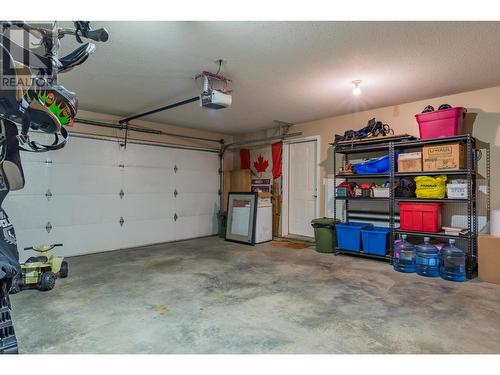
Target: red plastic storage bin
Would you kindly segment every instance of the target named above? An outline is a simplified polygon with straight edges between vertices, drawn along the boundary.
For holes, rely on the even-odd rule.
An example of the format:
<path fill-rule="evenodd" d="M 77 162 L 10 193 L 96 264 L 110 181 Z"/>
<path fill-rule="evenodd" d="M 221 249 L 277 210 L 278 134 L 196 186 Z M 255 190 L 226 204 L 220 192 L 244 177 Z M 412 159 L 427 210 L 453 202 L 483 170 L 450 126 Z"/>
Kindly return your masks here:
<path fill-rule="evenodd" d="M 400 229 L 409 231 L 426 232 L 431 232 L 435 233 L 441 230 L 441 203 L 421 203 L 399 202 L 400 214 Z"/>
<path fill-rule="evenodd" d="M 419 125 L 420 139 L 429 139 L 460 135 L 463 120 L 467 111 L 466 108 L 460 107 L 451 108 L 424 113 L 415 115 L 417 121 Z"/>

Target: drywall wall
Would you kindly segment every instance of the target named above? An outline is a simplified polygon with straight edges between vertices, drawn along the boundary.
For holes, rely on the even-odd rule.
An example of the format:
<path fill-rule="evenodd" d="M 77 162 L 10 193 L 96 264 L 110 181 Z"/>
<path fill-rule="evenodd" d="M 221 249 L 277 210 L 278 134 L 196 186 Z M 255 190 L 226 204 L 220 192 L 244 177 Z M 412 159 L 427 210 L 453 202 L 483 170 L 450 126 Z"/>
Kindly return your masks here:
<path fill-rule="evenodd" d="M 131 124 L 154 130 L 159 130 L 170 133 L 218 140 L 223 138 L 226 144 L 233 142 L 233 136 L 225 134 L 194 129 L 166 124 L 140 120 L 133 120 Z M 179 144 L 192 147 L 213 148 L 220 148 L 218 143 L 199 140 L 195 140 L 167 135 L 161 135 L 129 131 L 128 140 L 134 140 L 175 144 Z M 66 127 L 70 133 L 75 133 L 111 137 L 119 139 L 124 139 L 126 131 L 118 129 L 109 129 L 97 126 L 89 125 L 76 122 L 73 127 Z M 90 120 L 104 121 L 108 122 L 117 123 L 121 118 L 116 116 L 82 110 L 78 110 L 78 118 Z M 225 170 L 229 170 L 233 169 L 233 154 L 228 152 L 225 156 Z"/>
<path fill-rule="evenodd" d="M 398 135 L 405 133 L 418 136 L 418 128 L 414 114 L 421 112 L 426 105 L 433 105 L 436 109 L 440 104 L 447 103 L 453 106 L 465 106 L 471 114 L 468 118 L 475 117 L 473 135 L 483 141 L 491 143 L 491 209 L 500 209 L 500 173 L 496 173 L 496 168 L 500 168 L 500 130 L 496 130 L 500 127 L 500 86 L 423 100 L 333 117 L 298 124 L 293 127 L 293 132 L 300 131 L 304 137 L 316 135 L 320 135 L 320 171 L 321 181 L 333 173 L 332 150 L 330 145 L 336 133 L 340 134 L 349 129 L 358 129 L 366 125 L 367 121 L 373 117 L 390 125 Z M 276 128 L 254 133 L 246 134 L 236 137 L 235 141 L 259 138 L 276 134 Z M 324 216 L 324 208 L 325 186 L 320 184 L 320 213 Z M 361 96 L 353 100 L 366 100 L 370 93 L 366 92 Z M 235 167 L 238 168 L 238 157 L 235 153 Z M 495 138 L 498 145 L 495 147 Z M 346 95 L 351 95 L 347 91 Z"/>

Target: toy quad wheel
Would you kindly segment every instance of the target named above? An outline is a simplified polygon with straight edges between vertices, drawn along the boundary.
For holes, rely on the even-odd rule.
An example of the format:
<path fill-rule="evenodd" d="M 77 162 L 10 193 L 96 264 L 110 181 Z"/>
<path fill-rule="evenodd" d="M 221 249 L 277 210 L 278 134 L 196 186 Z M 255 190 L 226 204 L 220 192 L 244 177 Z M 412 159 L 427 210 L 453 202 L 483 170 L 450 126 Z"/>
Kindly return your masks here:
<path fill-rule="evenodd" d="M 68 263 L 66 261 L 62 261 L 61 266 L 59 273 L 59 277 L 61 278 L 65 278 L 67 277 L 69 272 Z"/>
<path fill-rule="evenodd" d="M 19 293 L 22 289 L 22 279 L 20 275 L 18 273 L 12 280 L 12 284 L 9 291 L 10 294 L 14 294 Z"/>
<path fill-rule="evenodd" d="M 46 271 L 41 274 L 39 284 L 39 290 L 44 291 L 48 291 L 54 288 L 56 280 L 56 275 L 51 271 Z"/>

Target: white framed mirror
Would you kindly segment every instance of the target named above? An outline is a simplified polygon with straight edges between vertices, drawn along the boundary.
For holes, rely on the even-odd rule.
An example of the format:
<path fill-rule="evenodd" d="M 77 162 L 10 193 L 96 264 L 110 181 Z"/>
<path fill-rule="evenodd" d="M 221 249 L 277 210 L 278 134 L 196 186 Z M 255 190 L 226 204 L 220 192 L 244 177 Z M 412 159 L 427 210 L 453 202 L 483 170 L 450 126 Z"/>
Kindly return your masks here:
<path fill-rule="evenodd" d="M 229 241 L 253 245 L 255 244 L 255 228 L 257 208 L 258 198 L 258 193 L 234 192 L 229 192 L 228 201 L 228 211 L 226 236 L 225 239 Z"/>

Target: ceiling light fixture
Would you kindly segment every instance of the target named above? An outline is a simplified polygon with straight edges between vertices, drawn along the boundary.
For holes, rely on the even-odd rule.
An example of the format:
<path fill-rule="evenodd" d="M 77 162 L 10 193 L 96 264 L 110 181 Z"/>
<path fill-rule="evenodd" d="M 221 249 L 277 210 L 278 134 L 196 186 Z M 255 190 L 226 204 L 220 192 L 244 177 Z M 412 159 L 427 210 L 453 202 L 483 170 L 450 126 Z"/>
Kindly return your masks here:
<path fill-rule="evenodd" d="M 352 82 L 354 86 L 353 91 L 352 89 L 352 94 L 355 96 L 359 96 L 362 92 L 361 88 L 359 87 L 362 81 L 363 80 L 354 80 Z"/>

